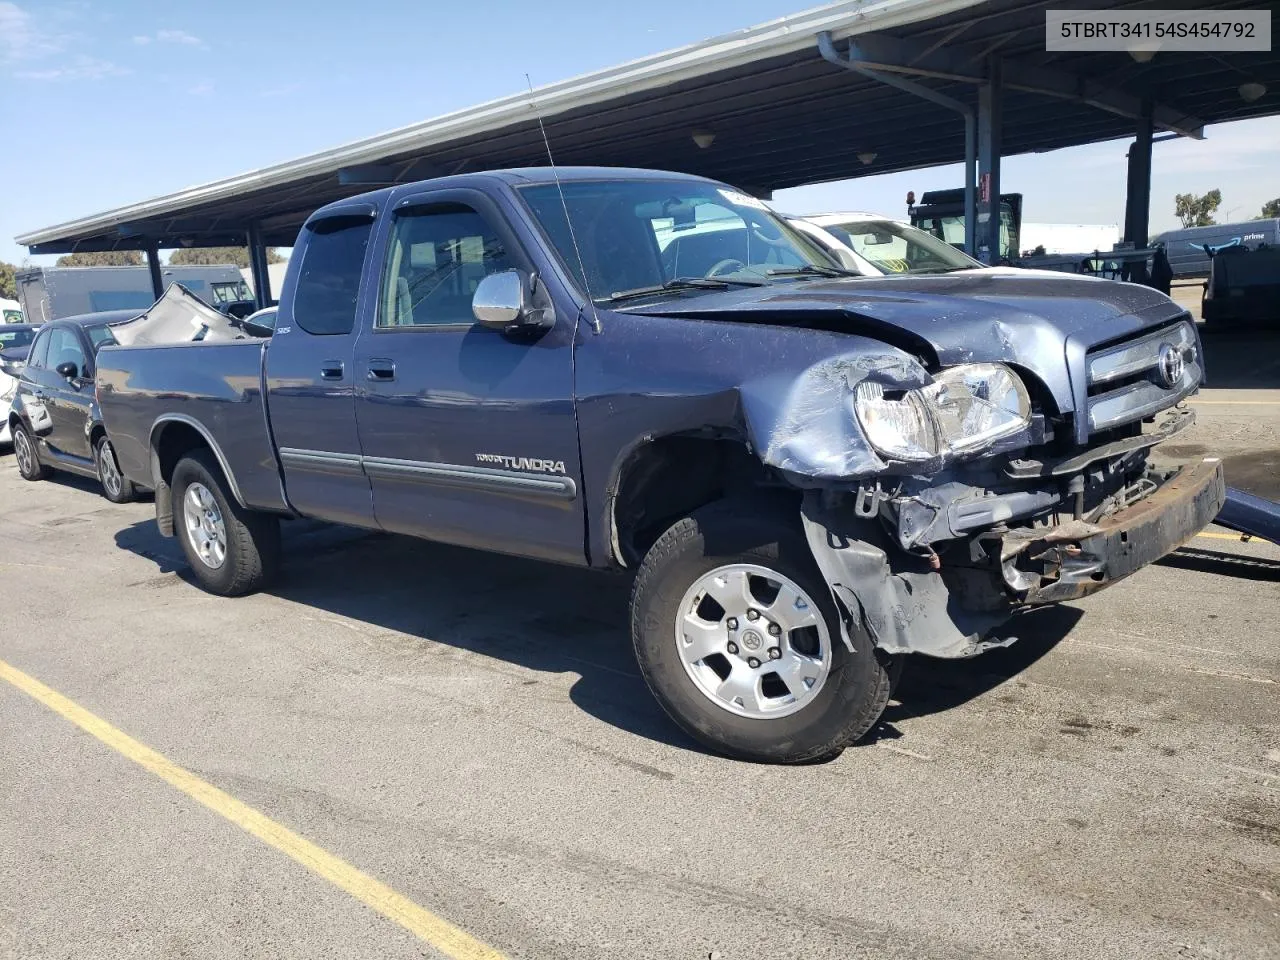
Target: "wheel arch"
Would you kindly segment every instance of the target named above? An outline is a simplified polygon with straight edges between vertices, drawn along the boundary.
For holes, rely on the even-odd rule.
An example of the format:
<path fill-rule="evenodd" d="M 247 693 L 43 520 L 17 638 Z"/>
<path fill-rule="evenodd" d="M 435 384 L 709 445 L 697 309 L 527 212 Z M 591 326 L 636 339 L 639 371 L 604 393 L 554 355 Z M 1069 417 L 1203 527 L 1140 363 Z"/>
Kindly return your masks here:
<path fill-rule="evenodd" d="M 208 449 L 215 458 L 226 482 L 230 493 L 240 506 L 247 507 L 234 474 L 225 455 L 210 431 L 196 419 L 184 414 L 166 414 L 157 419 L 152 427 L 149 442 L 152 476 L 156 492 L 167 491 L 175 468 L 182 456 L 194 449 Z"/>
<path fill-rule="evenodd" d="M 609 489 L 608 523 L 613 561 L 625 567 L 636 568 L 646 552 L 672 523 L 710 503 L 727 498 L 755 493 L 764 489 L 789 490 L 751 451 L 746 439 L 736 434 L 703 434 L 677 433 L 643 439 L 621 455 Z M 794 490 L 798 509 L 799 492 Z"/>

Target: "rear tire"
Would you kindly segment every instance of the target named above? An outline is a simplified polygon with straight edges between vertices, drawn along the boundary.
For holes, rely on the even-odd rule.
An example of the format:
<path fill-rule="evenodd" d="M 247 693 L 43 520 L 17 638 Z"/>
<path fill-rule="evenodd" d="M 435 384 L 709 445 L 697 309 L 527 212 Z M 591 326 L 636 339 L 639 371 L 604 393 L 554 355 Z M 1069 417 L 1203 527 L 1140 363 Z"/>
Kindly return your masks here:
<path fill-rule="evenodd" d="M 104 497 L 114 503 L 127 503 L 136 499 L 137 493 L 135 485 L 121 473 L 113 448 L 108 438 L 103 434 L 95 443 L 93 452 L 99 480 L 102 486 Z"/>
<path fill-rule="evenodd" d="M 206 591 L 221 596 L 238 596 L 261 589 L 274 579 L 280 568 L 280 534 L 277 517 L 244 509 L 229 495 L 223 474 L 211 454 L 205 450 L 198 450 L 184 456 L 175 467 L 171 483 L 174 523 L 174 529 L 195 577 Z"/>
<path fill-rule="evenodd" d="M 22 423 L 18 421 L 12 426 L 12 435 L 15 454 L 20 474 L 24 480 L 37 481 L 46 479 L 52 472 L 50 468 L 40 463 L 35 441 Z"/>
<path fill-rule="evenodd" d="M 725 501 L 703 508 L 672 526 L 649 551 L 637 576 L 632 599 L 632 631 L 639 668 L 658 702 L 684 731 L 713 750 L 744 761 L 796 764 L 833 758 L 872 729 L 888 702 L 893 676 L 901 667 L 860 636 L 852 653 L 843 642 L 838 611 L 801 530 L 798 516 L 753 502 Z M 729 609 L 739 601 L 739 580 L 746 586 L 745 614 L 731 618 Z M 691 664 L 693 642 L 705 642 L 713 652 Z M 791 670 L 793 659 L 803 665 Z"/>

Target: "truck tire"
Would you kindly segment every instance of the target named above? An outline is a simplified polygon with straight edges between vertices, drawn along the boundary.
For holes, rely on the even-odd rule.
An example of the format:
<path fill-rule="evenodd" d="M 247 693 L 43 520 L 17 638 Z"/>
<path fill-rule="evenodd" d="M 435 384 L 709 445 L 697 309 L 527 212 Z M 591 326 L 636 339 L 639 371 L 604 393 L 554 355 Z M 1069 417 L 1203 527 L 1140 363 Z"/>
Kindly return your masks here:
<path fill-rule="evenodd" d="M 121 473 L 110 440 L 104 435 L 98 438 L 94 445 L 93 454 L 99 480 L 105 497 L 113 503 L 127 503 L 136 499 L 137 493 L 134 484 Z"/>
<path fill-rule="evenodd" d="M 632 635 L 640 671 L 662 707 L 683 730 L 711 749 L 734 758 L 756 762 L 802 763 L 833 758 L 872 729 L 888 702 L 893 676 L 901 667 L 865 640 L 851 653 L 842 641 L 837 610 L 803 535 L 798 515 L 753 503 L 723 501 L 701 509 L 669 528 L 647 553 L 637 577 L 632 595 Z"/>
<path fill-rule="evenodd" d="M 23 479 L 30 481 L 36 481 L 45 479 L 51 474 L 51 469 L 40 462 L 35 441 L 21 421 L 15 421 L 12 427 L 13 446 L 20 474 Z"/>
<path fill-rule="evenodd" d="M 261 589 L 275 577 L 280 567 L 280 535 L 277 517 L 244 509 L 228 494 L 221 470 L 208 450 L 196 450 L 184 456 L 175 467 L 171 483 L 175 532 L 196 578 L 206 591 L 221 596 L 238 596 Z"/>

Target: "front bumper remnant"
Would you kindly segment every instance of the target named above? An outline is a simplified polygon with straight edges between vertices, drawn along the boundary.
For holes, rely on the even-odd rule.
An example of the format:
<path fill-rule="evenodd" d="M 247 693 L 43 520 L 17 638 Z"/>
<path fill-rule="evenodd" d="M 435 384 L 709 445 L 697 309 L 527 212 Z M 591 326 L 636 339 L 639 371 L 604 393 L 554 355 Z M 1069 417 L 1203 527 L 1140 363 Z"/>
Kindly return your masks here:
<path fill-rule="evenodd" d="M 1092 522 L 1073 520 L 1054 527 L 1017 529 L 1002 537 L 1000 557 L 1005 582 L 1021 605 L 1036 606 L 1081 598 L 1110 585 L 1161 558 L 1188 541 L 1214 519 L 1227 497 L 1220 458 L 1208 458 L 1185 466 L 1163 480 L 1156 490 L 1136 503 Z"/>
<path fill-rule="evenodd" d="M 919 653 L 942 658 L 968 658 L 996 646 L 1006 646 L 1016 638 L 994 639 L 989 635 L 1009 618 L 1013 606 L 981 611 L 969 609 L 925 558 L 905 553 L 888 537 L 879 522 L 858 517 L 853 509 L 841 509 L 825 502 L 820 491 L 807 491 L 802 505 L 802 519 L 809 546 L 840 610 L 843 642 L 851 649 L 868 640 L 888 653 Z"/>

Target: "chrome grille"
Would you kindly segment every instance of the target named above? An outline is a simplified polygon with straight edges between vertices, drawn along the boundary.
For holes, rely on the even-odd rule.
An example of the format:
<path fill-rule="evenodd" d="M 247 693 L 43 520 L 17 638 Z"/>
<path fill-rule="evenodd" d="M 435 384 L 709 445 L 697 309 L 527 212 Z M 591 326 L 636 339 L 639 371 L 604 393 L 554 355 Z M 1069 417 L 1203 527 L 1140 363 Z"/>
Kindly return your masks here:
<path fill-rule="evenodd" d="M 1118 344 L 1092 351 L 1087 355 L 1088 419 L 1090 433 L 1096 433 L 1148 417 L 1181 401 L 1198 387 L 1203 377 L 1199 343 L 1192 322 L 1186 320 Z"/>

